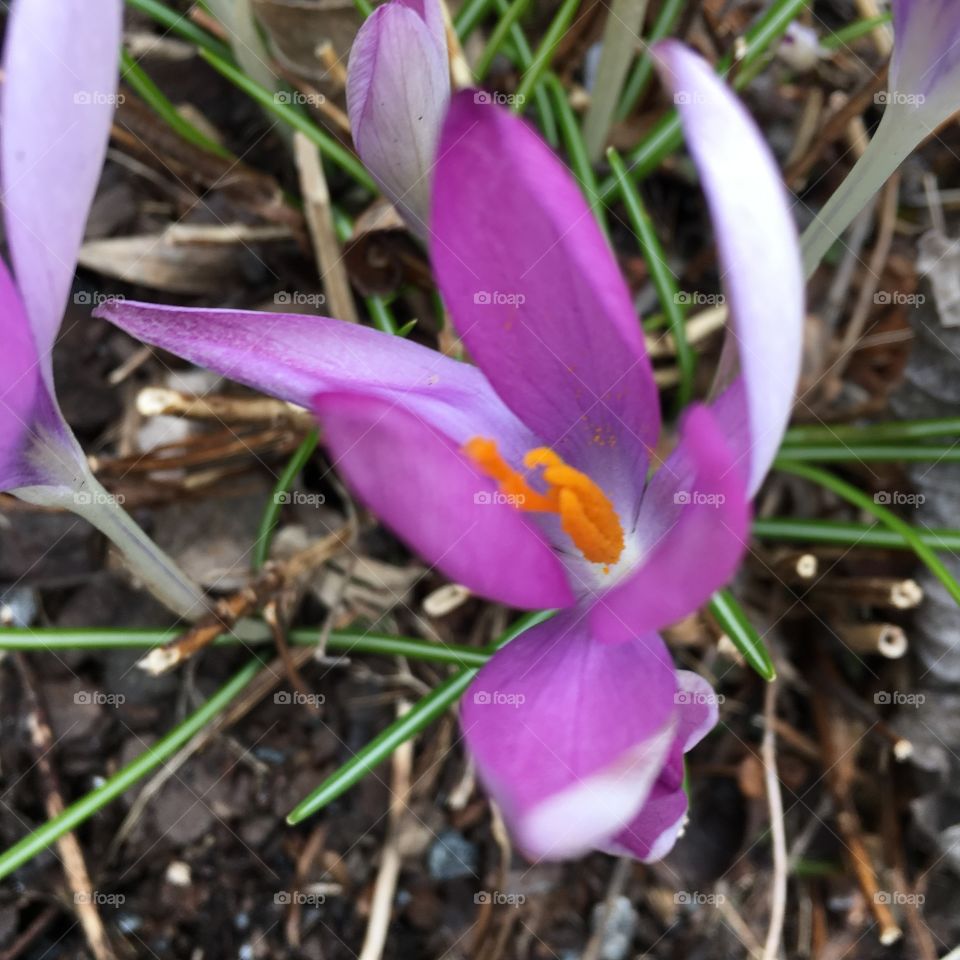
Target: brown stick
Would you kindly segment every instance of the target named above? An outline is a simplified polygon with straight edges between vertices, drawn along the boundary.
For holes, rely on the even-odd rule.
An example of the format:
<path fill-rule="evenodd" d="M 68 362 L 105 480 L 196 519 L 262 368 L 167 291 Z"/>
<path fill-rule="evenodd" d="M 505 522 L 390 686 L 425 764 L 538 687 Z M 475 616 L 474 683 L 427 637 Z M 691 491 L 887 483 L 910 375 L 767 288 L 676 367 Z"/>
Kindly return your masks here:
<path fill-rule="evenodd" d="M 294 135 L 294 151 L 305 208 L 306 219 L 313 243 L 318 273 L 326 291 L 330 316 L 354 323 L 359 320 L 341 248 L 336 234 L 329 191 L 317 148 L 304 134 L 297 131 Z"/>
<path fill-rule="evenodd" d="M 22 681 L 24 696 L 28 710 L 27 719 L 36 765 L 44 785 L 46 814 L 51 819 L 60 815 L 65 808 L 58 776 L 52 762 L 55 741 L 46 710 L 32 669 L 26 656 L 21 653 L 14 653 L 14 661 Z M 66 878 L 73 896 L 74 907 L 88 944 L 96 960 L 116 960 L 97 909 L 94 889 L 87 870 L 82 850 L 74 833 L 70 832 L 59 839 L 57 845 Z"/>
<path fill-rule="evenodd" d="M 913 609 L 920 604 L 924 595 L 920 585 L 915 580 L 885 577 L 850 577 L 822 581 L 813 588 L 817 594 L 830 594 L 867 605 L 885 607 L 897 610 Z"/>
<path fill-rule="evenodd" d="M 138 412 L 144 416 L 176 416 L 199 420 L 211 420 L 221 423 L 253 423 L 284 424 L 300 428 L 310 428 L 313 424 L 313 418 L 307 411 L 286 402 L 266 397 L 233 397 L 213 395 L 199 396 L 163 387 L 146 387 L 138 393 L 136 403 Z"/>
<path fill-rule="evenodd" d="M 889 945 L 899 940 L 903 933 L 895 920 L 880 890 L 875 871 L 863 840 L 859 818 L 849 793 L 847 781 L 840 774 L 832 727 L 832 711 L 821 689 L 815 685 L 811 690 L 811 707 L 823 755 L 824 777 L 837 809 L 836 823 L 843 839 L 847 858 L 869 907 L 880 927 L 880 944 Z M 820 649 L 817 660 L 818 672 L 829 678 L 835 678 L 835 668 Z"/>
<path fill-rule="evenodd" d="M 890 659 L 897 659 L 905 655 L 908 649 L 908 642 L 905 632 L 898 625 L 886 623 L 835 623 L 834 630 L 843 643 L 855 652 L 865 654 L 880 655 Z"/>
<path fill-rule="evenodd" d="M 232 630 L 242 618 L 252 615 L 289 585 L 296 582 L 325 562 L 349 541 L 354 529 L 348 524 L 340 530 L 322 539 L 281 564 L 272 564 L 246 587 L 234 594 L 216 603 L 212 614 L 166 645 L 153 649 L 138 662 L 137 666 L 153 676 L 163 674 L 211 644 L 220 634 Z"/>

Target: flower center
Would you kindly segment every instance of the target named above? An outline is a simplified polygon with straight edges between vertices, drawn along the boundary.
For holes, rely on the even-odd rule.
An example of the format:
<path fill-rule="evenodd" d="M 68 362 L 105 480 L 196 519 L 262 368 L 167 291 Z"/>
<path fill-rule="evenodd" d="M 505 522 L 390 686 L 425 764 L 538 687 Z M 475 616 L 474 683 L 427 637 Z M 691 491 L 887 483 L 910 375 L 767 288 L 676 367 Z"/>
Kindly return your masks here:
<path fill-rule="evenodd" d="M 494 440 L 475 436 L 464 445 L 465 452 L 484 474 L 497 481 L 500 490 L 520 510 L 559 514 L 562 528 L 588 561 L 608 565 L 617 563 L 624 548 L 624 534 L 619 518 L 606 494 L 590 477 L 565 463 L 561 457 L 548 447 L 538 447 L 526 452 L 523 462 L 527 470 L 542 469 L 542 478 L 548 489 L 542 493 L 532 488 L 524 475 L 509 465 L 503 458 Z"/>

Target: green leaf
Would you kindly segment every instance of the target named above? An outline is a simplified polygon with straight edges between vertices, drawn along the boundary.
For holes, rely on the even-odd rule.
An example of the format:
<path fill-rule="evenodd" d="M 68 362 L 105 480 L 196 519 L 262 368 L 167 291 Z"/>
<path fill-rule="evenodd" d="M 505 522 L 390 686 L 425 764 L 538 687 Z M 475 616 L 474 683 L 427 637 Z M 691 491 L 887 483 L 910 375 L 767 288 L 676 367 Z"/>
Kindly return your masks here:
<path fill-rule="evenodd" d="M 773 662 L 765 645 L 759 634 L 749 621 L 741 606 L 728 590 L 722 590 L 715 593 L 709 604 L 710 610 L 724 631 L 744 657 L 748 664 L 765 680 L 770 681 L 776 679 L 776 672 Z"/>

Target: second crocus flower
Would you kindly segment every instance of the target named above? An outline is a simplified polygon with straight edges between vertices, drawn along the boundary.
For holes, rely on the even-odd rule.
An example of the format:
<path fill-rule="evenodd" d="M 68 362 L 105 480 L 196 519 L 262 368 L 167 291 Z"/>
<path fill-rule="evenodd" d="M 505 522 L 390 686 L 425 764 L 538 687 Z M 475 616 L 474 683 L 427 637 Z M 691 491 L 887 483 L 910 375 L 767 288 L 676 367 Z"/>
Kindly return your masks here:
<path fill-rule="evenodd" d="M 117 97 L 118 65 L 122 12 L 122 0 L 16 0 L 10 14 L 3 47 L 4 81 L 1 94 L 0 168 L 6 235 L 13 271 L 0 261 L 0 319 L 4 336 L 0 359 L 0 487 L 33 504 L 70 510 L 94 524 L 122 550 L 129 567 L 176 613 L 196 618 L 206 609 L 202 594 L 152 542 L 91 473 L 79 444 L 60 412 L 54 386 L 52 351 L 70 294 L 86 221 L 101 173 Z"/>
<path fill-rule="evenodd" d="M 894 19 L 894 46 L 890 64 L 888 90 L 877 98 L 884 106 L 883 117 L 867 148 L 835 193 L 818 213 L 802 238 L 804 266 L 808 276 L 813 273 L 828 250 L 906 157 L 960 109 L 960 5 L 954 0 L 892 0 Z"/>
<path fill-rule="evenodd" d="M 356 36 L 348 64 L 347 105 L 355 147 L 371 174 L 414 232 L 425 240 L 429 220 L 430 172 L 450 94 L 450 80 L 446 34 L 442 11 L 437 0 L 394 0 L 377 8 L 367 19 Z"/>

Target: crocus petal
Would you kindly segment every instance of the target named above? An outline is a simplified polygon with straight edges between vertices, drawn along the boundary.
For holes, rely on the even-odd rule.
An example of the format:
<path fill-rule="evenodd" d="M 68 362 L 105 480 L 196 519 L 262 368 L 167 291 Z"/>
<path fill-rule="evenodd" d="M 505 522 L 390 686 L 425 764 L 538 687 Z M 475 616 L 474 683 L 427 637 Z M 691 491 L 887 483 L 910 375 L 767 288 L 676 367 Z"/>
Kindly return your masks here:
<path fill-rule="evenodd" d="M 397 401 L 355 393 L 323 393 L 314 399 L 314 409 L 323 428 L 325 444 L 353 490 L 402 540 L 453 580 L 469 587 L 475 593 L 514 606 L 532 609 L 567 605 L 573 600 L 561 563 L 537 527 L 523 513 L 497 496 L 497 486 L 477 470 L 458 445 L 435 426 L 404 410 Z"/>
<path fill-rule="evenodd" d="M 931 130 L 960 109 L 960 9 L 954 0 L 893 0 L 895 42 L 890 65 L 890 94 L 887 99 L 888 107 L 906 107 L 928 114 Z"/>
<path fill-rule="evenodd" d="M 478 675 L 460 705 L 463 732 L 485 786 L 497 802 L 520 847 L 530 857 L 554 859 L 576 856 L 607 843 L 638 814 L 660 773 L 674 737 L 676 683 L 672 664 L 660 636 L 649 632 L 616 647 L 593 641 L 581 610 L 573 608 L 528 631 L 499 651 Z"/>
<path fill-rule="evenodd" d="M 755 124 L 740 103 L 703 59 L 675 41 L 664 41 L 654 46 L 654 56 L 665 82 L 677 101 L 689 148 L 699 171 L 714 223 L 727 301 L 729 306 L 744 384 L 750 433 L 750 462 L 743 465 L 751 495 L 757 491 L 777 452 L 791 414 L 800 370 L 804 316 L 804 284 L 796 232 L 778 167 Z"/>
<path fill-rule="evenodd" d="M 477 101 L 466 91 L 454 97 L 442 134 L 434 182 L 431 251 L 436 277 L 459 335 L 507 405 L 534 431 L 570 463 L 584 470 L 605 487 L 623 480 L 608 473 L 621 469 L 634 490 L 646 462 L 646 448 L 656 443 L 660 426 L 658 397 L 633 304 L 613 256 L 576 183 L 553 153 L 526 124 L 497 106 Z"/>
<path fill-rule="evenodd" d="M 646 553 L 638 569 L 608 591 L 598 595 L 590 618 L 595 634 L 610 642 L 619 642 L 646 631 L 660 629 L 692 612 L 732 577 L 746 549 L 750 514 L 745 485 L 716 417 L 705 407 L 695 406 L 685 414 L 679 444 L 653 478 L 645 494 L 637 526 Z"/>
<path fill-rule="evenodd" d="M 108 301 L 93 311 L 138 339 L 270 395 L 309 408 L 317 392 L 358 389 L 397 403 L 432 423 L 459 444 L 478 434 L 504 440 L 504 452 L 515 458 L 536 441 L 500 401 L 480 371 L 413 342 L 352 323 L 313 316 L 229 310 L 192 309 L 129 301 Z"/>
<path fill-rule="evenodd" d="M 0 139 L 0 162 L 7 235 L 15 274 L 48 382 L 50 377 L 49 355 L 67 302 L 86 220 L 103 164 L 116 97 L 122 0 L 20 0 L 13 4 L 4 47 L 5 80 L 0 97 L 3 130 Z"/>
<path fill-rule="evenodd" d="M 398 5 L 413 10 L 426 24 L 437 45 L 447 54 L 447 44 L 446 27 L 443 10 L 440 0 L 393 0 Z"/>
<path fill-rule="evenodd" d="M 439 36 L 436 19 L 440 14 L 431 0 L 424 0 L 419 6 L 426 9 L 427 19 L 416 9 L 418 4 L 388 3 L 376 9 L 359 30 L 350 53 L 347 82 L 347 105 L 355 146 L 365 165 L 413 231 L 425 238 L 429 216 L 430 176 L 442 121 L 450 93 L 449 69 L 441 18 Z"/>
<path fill-rule="evenodd" d="M 885 103 L 882 120 L 863 154 L 805 231 L 802 240 L 805 272 L 809 276 L 814 272 L 828 250 L 907 156 L 960 109 L 960 6 L 953 0 L 893 0 L 895 36 L 890 68 L 888 92 L 876 96 Z"/>
<path fill-rule="evenodd" d="M 642 810 L 605 848 L 611 854 L 632 856 L 646 862 L 662 859 L 671 850 L 685 823 L 688 803 L 683 787 L 683 756 L 698 743 L 716 724 L 718 717 L 717 698 L 709 684 L 696 674 L 688 671 L 677 671 L 678 724 L 670 755 Z"/>
<path fill-rule="evenodd" d="M 22 455 L 34 417 L 34 408 L 38 390 L 42 389 L 36 348 L 23 305 L 5 265 L 0 261 L 0 322 L 3 332 L 3 347 L 0 351 L 0 489 L 7 490 L 22 483 Z"/>

